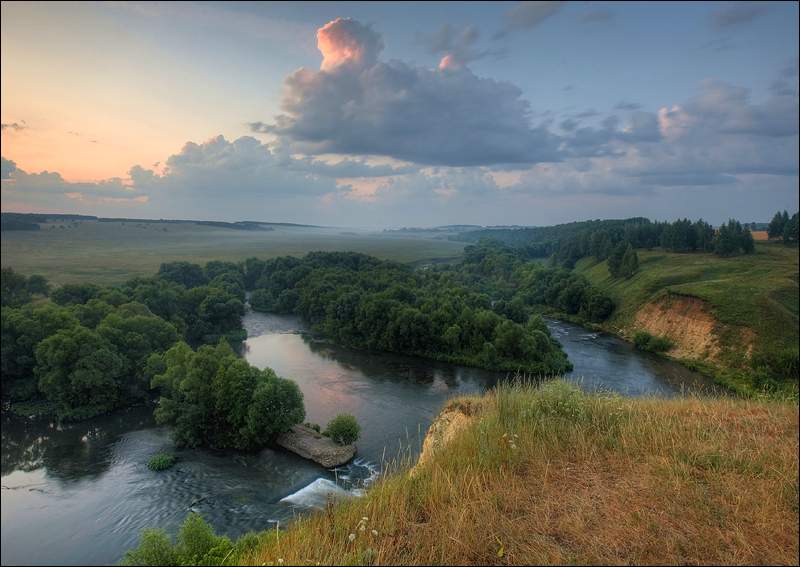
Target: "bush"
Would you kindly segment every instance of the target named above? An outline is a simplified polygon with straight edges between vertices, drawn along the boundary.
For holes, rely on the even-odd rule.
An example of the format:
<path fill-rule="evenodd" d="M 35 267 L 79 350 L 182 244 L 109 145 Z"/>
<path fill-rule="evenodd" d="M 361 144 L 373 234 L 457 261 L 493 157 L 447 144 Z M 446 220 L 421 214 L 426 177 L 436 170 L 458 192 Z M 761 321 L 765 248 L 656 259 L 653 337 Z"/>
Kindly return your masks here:
<path fill-rule="evenodd" d="M 154 455 L 150 458 L 147 465 L 150 470 L 157 471 L 161 471 L 166 470 L 174 466 L 177 461 L 176 457 L 172 454 L 162 452 Z"/>
<path fill-rule="evenodd" d="M 342 445 L 348 445 L 356 442 L 360 435 L 360 427 L 355 417 L 349 414 L 339 414 L 329 422 L 324 434 L 336 442 Z"/>
<path fill-rule="evenodd" d="M 649 352 L 665 352 L 673 348 L 674 344 L 672 340 L 667 337 L 663 336 L 662 337 L 654 336 L 644 331 L 640 331 L 635 334 L 634 339 L 634 344 L 637 349 Z"/>
<path fill-rule="evenodd" d="M 242 545 L 234 545 L 228 537 L 215 535 L 212 529 L 199 514 L 191 513 L 183 522 L 174 545 L 163 530 L 146 529 L 142 532 L 140 544 L 137 548 L 127 551 L 121 565 L 162 565 L 166 566 L 189 565 L 220 565 L 224 560 L 234 565 L 242 552 L 250 551 L 254 546 L 253 538 L 249 533 L 242 538 Z"/>

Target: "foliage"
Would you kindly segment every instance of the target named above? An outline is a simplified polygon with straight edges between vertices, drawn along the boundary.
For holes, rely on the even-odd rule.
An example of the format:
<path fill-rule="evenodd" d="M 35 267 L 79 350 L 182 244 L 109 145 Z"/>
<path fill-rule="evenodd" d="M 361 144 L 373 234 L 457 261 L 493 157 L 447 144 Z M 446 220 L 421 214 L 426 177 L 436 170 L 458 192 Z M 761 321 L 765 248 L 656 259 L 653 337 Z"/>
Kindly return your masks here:
<path fill-rule="evenodd" d="M 215 346 L 204 346 L 195 351 L 181 341 L 159 358 L 152 357 L 148 366 L 160 369 L 152 380 L 152 386 L 161 388 L 161 395 L 155 414 L 157 422 L 173 426 L 173 437 L 179 446 L 203 446 L 249 450 L 262 447 L 279 433 L 302 421 L 305 415 L 302 394 L 294 382 L 277 377 L 271 369 L 259 370 L 238 357 L 224 340 Z"/>
<path fill-rule="evenodd" d="M 524 324 L 529 314 L 521 300 L 493 308 L 489 297 L 477 289 L 462 272 L 426 270 L 414 271 L 406 266 L 359 254 L 314 252 L 301 259 L 286 257 L 263 261 L 247 260 L 245 280 L 256 282 L 250 299 L 255 308 L 299 314 L 317 330 L 342 344 L 356 348 L 397 352 L 499 370 L 524 370 L 539 375 L 557 374 L 571 368 L 559 345 L 550 338 L 546 328 L 534 328 Z"/>
<path fill-rule="evenodd" d="M 120 564 L 125 565 L 167 566 L 190 565 L 217 565 L 226 564 L 235 565 L 241 556 L 254 550 L 260 539 L 254 534 L 245 534 L 234 544 L 228 537 L 215 535 L 211 527 L 199 514 L 192 512 L 185 519 L 179 531 L 175 543 L 171 542 L 169 537 L 163 529 L 147 529 L 142 531 L 139 546 L 127 552 Z"/>
<path fill-rule="evenodd" d="M 350 414 L 339 414 L 329 422 L 323 434 L 341 445 L 349 445 L 355 443 L 358 439 L 360 435 L 360 427 L 355 417 Z"/>
<path fill-rule="evenodd" d="M 721 225 L 714 239 L 714 252 L 720 256 L 731 256 L 738 253 L 752 254 L 755 248 L 752 236 L 749 230 L 742 227 L 741 223 L 732 219 L 725 224 Z"/>
<path fill-rule="evenodd" d="M 159 472 L 170 468 L 176 464 L 177 458 L 173 454 L 161 452 L 152 456 L 148 461 L 147 465 L 150 470 Z"/>
<path fill-rule="evenodd" d="M 639 331 L 634 336 L 634 344 L 637 349 L 650 352 L 665 352 L 673 348 L 674 344 L 668 337 L 661 337 L 652 335 L 644 331 Z"/>
<path fill-rule="evenodd" d="M 59 287 L 52 294 L 52 302 L 32 304 L 33 295 L 48 291 L 47 282 L 39 276 L 23 277 L 4 267 L 4 278 L 9 292 L 5 296 L 13 305 L 24 299 L 27 303 L 14 307 L 4 306 L 2 312 L 2 393 L 14 402 L 43 398 L 55 406 L 59 417 L 69 419 L 82 419 L 142 400 L 149 395 L 151 378 L 158 369 L 151 360 L 151 355 L 163 353 L 181 337 L 195 346 L 224 340 L 237 347 L 246 336 L 240 322 L 243 311 L 243 274 L 237 264 L 213 261 L 205 268 L 183 264 L 165 265 L 164 272 L 171 279 L 194 274 L 211 275 L 211 283 L 191 288 L 162 277 L 132 279 L 116 289 L 89 284 L 70 284 Z"/>
<path fill-rule="evenodd" d="M 50 287 L 47 281 L 43 276 L 34 274 L 27 278 L 24 276 L 15 272 L 12 267 L 3 267 L 0 273 L 0 297 L 3 307 L 18 307 L 31 301 L 33 295 L 38 295 L 47 296 L 50 292 Z"/>
<path fill-rule="evenodd" d="M 125 362 L 114 346 L 96 332 L 81 326 L 61 330 L 40 342 L 36 348 L 36 366 L 35 373 L 38 378 L 39 389 L 46 398 L 55 403 L 59 417 L 73 419 L 84 419 L 108 412 L 116 407 L 120 400 L 120 393 L 125 377 Z"/>

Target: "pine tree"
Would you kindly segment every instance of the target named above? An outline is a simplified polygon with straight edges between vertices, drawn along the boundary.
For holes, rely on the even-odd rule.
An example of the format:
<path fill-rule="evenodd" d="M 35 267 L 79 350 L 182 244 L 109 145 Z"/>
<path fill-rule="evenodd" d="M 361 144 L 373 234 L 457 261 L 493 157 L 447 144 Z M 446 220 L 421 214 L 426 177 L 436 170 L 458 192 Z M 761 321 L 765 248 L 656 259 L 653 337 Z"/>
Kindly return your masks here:
<path fill-rule="evenodd" d="M 627 279 L 633 276 L 636 271 L 638 271 L 639 264 L 638 260 L 638 256 L 633 247 L 629 244 L 623 257 L 620 272 L 621 276 Z"/>
<path fill-rule="evenodd" d="M 619 242 L 607 259 L 609 272 L 612 277 L 616 278 L 620 276 L 623 259 L 629 245 L 626 241 Z"/>

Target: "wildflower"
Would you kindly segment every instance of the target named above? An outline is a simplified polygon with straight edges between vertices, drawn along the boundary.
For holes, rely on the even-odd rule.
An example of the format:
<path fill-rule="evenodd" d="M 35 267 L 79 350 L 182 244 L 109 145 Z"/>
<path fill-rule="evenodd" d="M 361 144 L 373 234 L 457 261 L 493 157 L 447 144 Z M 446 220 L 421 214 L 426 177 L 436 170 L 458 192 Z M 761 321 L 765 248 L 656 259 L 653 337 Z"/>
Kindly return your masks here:
<path fill-rule="evenodd" d="M 355 533 L 350 533 L 348 537 L 349 541 L 352 542 L 354 541 L 356 537 Z"/>
<path fill-rule="evenodd" d="M 370 519 L 369 518 L 365 516 L 364 518 L 363 516 L 361 520 L 364 522 L 366 522 Z"/>
<path fill-rule="evenodd" d="M 362 523 L 359 527 L 359 531 L 365 531 L 365 525 L 363 524 Z"/>
<path fill-rule="evenodd" d="M 278 558 L 278 562 L 279 564 L 283 564 L 284 560 L 282 558 Z"/>
<path fill-rule="evenodd" d="M 378 531 L 374 529 L 370 531 L 372 535 L 377 537 L 378 535 Z"/>

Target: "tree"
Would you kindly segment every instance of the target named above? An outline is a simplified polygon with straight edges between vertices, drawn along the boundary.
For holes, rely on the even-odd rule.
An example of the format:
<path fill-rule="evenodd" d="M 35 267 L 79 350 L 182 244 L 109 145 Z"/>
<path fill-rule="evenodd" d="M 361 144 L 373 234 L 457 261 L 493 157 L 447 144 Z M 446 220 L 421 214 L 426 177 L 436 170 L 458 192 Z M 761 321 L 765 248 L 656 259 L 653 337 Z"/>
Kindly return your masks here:
<path fill-rule="evenodd" d="M 324 434 L 335 442 L 342 445 L 349 445 L 355 443 L 358 439 L 360 435 L 360 427 L 355 417 L 350 414 L 339 414 L 329 422 L 324 432 Z"/>
<path fill-rule="evenodd" d="M 37 274 L 34 274 L 28 277 L 27 286 L 28 290 L 31 294 L 47 296 L 50 294 L 51 289 L 50 285 L 45 277 Z"/>
<path fill-rule="evenodd" d="M 162 279 L 183 285 L 188 288 L 191 288 L 203 285 L 208 281 L 202 267 L 198 265 L 187 262 L 173 262 L 171 263 L 162 263 L 159 269 L 158 276 Z"/>
<path fill-rule="evenodd" d="M 787 222 L 789 221 L 788 212 L 784 210 L 783 213 L 779 212 L 776 212 L 769 224 L 768 229 L 768 234 L 769 238 L 779 238 L 783 236 L 784 230 Z"/>
<path fill-rule="evenodd" d="M 224 340 L 215 346 L 202 346 L 195 352 L 184 342 L 178 343 L 161 356 L 161 371 L 152 379 L 152 387 L 161 387 L 161 396 L 155 415 L 157 422 L 172 425 L 175 442 L 183 446 L 207 446 L 217 448 L 253 449 L 263 446 L 277 434 L 302 421 L 305 416 L 302 394 L 294 382 L 277 377 L 271 369 L 259 370 L 238 357 Z"/>
<path fill-rule="evenodd" d="M 633 274 L 637 271 L 639 266 L 637 254 L 631 245 L 628 246 L 622 260 L 619 273 L 623 277 L 627 279 L 633 276 Z"/>
<path fill-rule="evenodd" d="M 31 298 L 29 290 L 27 286 L 27 279 L 22 275 L 16 273 L 11 267 L 3 267 L 0 273 L 0 299 L 4 307 L 17 307 L 29 302 Z"/>
<path fill-rule="evenodd" d="M 125 362 L 114 346 L 96 332 L 79 326 L 62 330 L 43 340 L 36 348 L 36 372 L 39 382 L 39 388 L 48 400 L 54 402 L 59 417 L 73 419 L 84 419 L 112 411 L 118 404 L 121 383 L 125 375 Z"/>
<path fill-rule="evenodd" d="M 4 385 L 8 380 L 25 379 L 32 379 L 36 363 L 35 352 L 36 346 L 43 340 L 61 330 L 78 326 L 78 321 L 69 309 L 47 303 L 39 306 L 26 305 L 18 309 L 3 307 L 2 312 L 2 364 L 0 369 Z M 36 391 L 34 386 L 32 394 Z"/>
<path fill-rule="evenodd" d="M 799 235 L 799 226 L 800 222 L 798 213 L 797 212 L 785 223 L 782 235 L 785 244 L 796 243 L 800 240 Z"/>
<path fill-rule="evenodd" d="M 608 258 L 607 262 L 610 275 L 615 278 L 619 277 L 621 273 L 622 265 L 625 254 L 629 245 L 630 244 L 621 240 L 615 247 L 612 253 Z"/>
<path fill-rule="evenodd" d="M 65 284 L 55 290 L 52 294 L 52 298 L 54 302 L 60 305 L 65 305 L 82 304 L 86 303 L 91 299 L 97 298 L 101 290 L 97 285 L 91 284 Z"/>

